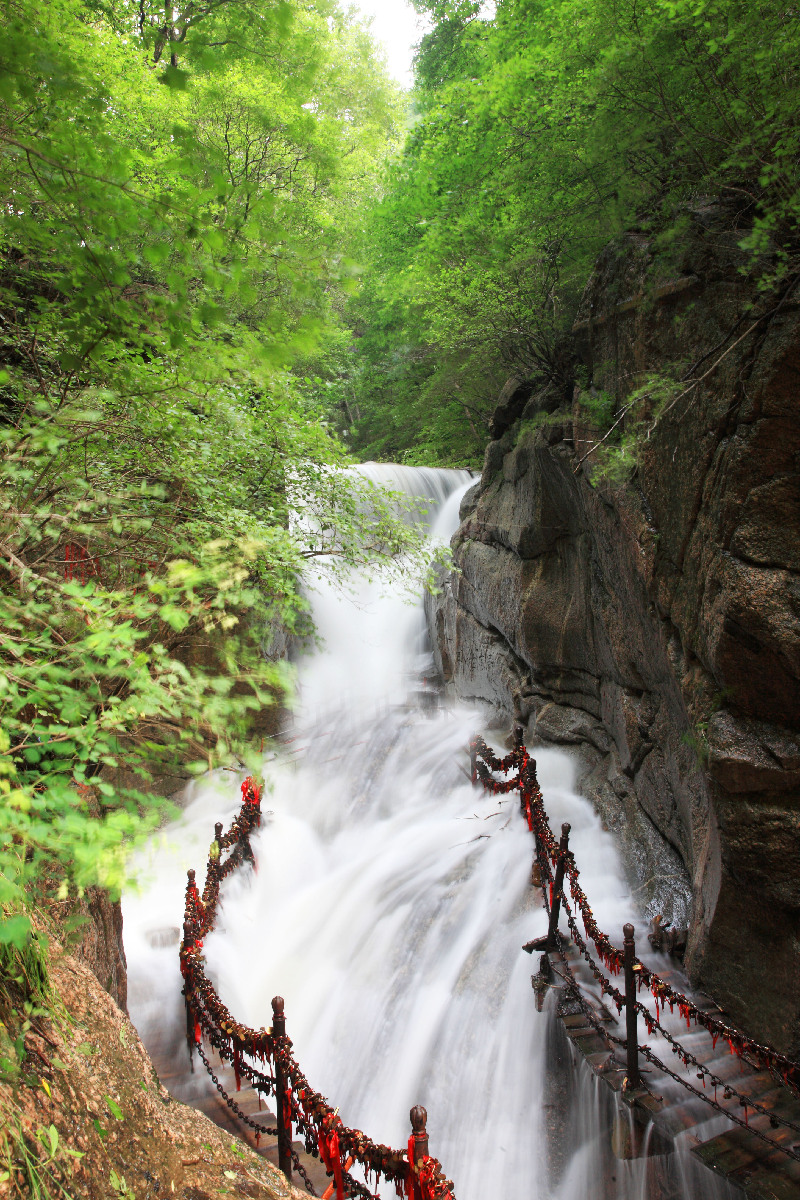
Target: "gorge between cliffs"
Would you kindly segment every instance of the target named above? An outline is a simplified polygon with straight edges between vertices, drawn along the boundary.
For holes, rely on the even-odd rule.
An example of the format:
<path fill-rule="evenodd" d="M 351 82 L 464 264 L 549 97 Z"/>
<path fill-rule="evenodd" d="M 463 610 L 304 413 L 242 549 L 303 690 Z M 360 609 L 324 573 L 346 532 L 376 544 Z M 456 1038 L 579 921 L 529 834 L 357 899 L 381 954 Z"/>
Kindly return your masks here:
<path fill-rule="evenodd" d="M 278 753 L 264 764 L 270 786 L 260 829 L 250 840 L 256 864 L 223 884 L 220 920 L 201 948 L 210 973 L 229 1012 L 255 1029 L 266 1024 L 275 992 L 285 998 L 288 1031 L 306 1077 L 335 1104 L 345 1123 L 388 1145 L 403 1145 L 411 1106 L 424 1104 L 432 1146 L 462 1200 L 494 1196 L 571 1200 L 578 1194 L 622 1200 L 669 1193 L 729 1200 L 736 1192 L 693 1159 L 685 1138 L 669 1144 L 650 1133 L 650 1154 L 623 1148 L 630 1118 L 608 1090 L 564 1044 L 557 988 L 540 1014 L 531 985 L 531 961 L 520 947 L 547 929 L 542 892 L 531 876 L 532 839 L 514 795 L 481 796 L 466 778 L 467 744 L 479 727 L 500 747 L 508 742 L 509 716 L 463 700 L 442 705 L 421 604 L 409 606 L 401 594 L 357 576 L 343 594 L 322 570 L 310 590 L 315 624 L 325 641 L 299 657 L 298 706 Z M 190 788 L 183 818 L 157 842 L 147 861 L 153 883 L 142 896 L 124 900 L 131 1016 L 174 1095 L 223 1121 L 227 1114 L 204 1070 L 189 1071 L 176 941 L 164 914 L 182 911 L 184 876 L 176 867 L 201 862 L 214 820 L 226 828 L 237 810 L 236 775 L 218 772 Z M 572 846 L 599 922 L 620 941 L 626 921 L 635 921 L 642 953 L 662 971 L 669 960 L 647 951 L 645 908 L 626 880 L 613 835 L 576 785 L 580 764 L 573 754 L 530 742 L 547 809 L 552 823 L 571 822 Z M 417 497 L 433 496 L 433 538 L 450 537 L 471 482 L 468 474 L 367 464 L 369 476 Z M 236 1104 L 242 1103 L 229 1066 L 211 1064 Z M 651 843 L 651 860 L 670 870 L 668 852 Z M 253 1108 L 249 1115 L 261 1127 L 271 1120 Z"/>
<path fill-rule="evenodd" d="M 793 7 L 760 0 L 379 0 L 420 25 L 402 83 L 394 75 L 358 0 L 8 0 L 0 15 L 0 1200 L 298 1200 L 743 1200 L 800 1200 L 800 21 Z"/>

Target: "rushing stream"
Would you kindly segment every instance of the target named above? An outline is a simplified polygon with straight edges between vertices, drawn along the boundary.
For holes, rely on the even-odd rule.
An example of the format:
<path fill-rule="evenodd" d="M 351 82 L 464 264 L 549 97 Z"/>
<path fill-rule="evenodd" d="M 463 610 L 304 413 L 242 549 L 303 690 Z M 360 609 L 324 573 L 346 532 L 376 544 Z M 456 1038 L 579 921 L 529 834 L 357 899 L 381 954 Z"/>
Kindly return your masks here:
<path fill-rule="evenodd" d="M 207 961 L 225 1002 L 238 1018 L 254 1026 L 271 1024 L 270 998 L 281 993 L 297 1058 L 312 1085 L 328 1096 L 346 1123 L 397 1147 L 407 1142 L 411 1105 L 427 1106 L 431 1153 L 439 1157 L 461 1200 L 649 1200 L 726 1194 L 707 1182 L 697 1191 L 689 1156 L 681 1151 L 664 1159 L 615 1160 L 607 1132 L 612 1100 L 584 1066 L 573 1066 L 549 1006 L 537 1014 L 530 978 L 535 965 L 520 945 L 545 931 L 545 916 L 530 884 L 532 841 L 514 796 L 491 798 L 471 787 L 466 777 L 468 737 L 481 725 L 478 713 L 426 705 L 423 609 L 362 581 L 350 597 L 319 578 L 313 596 L 315 619 L 326 646 L 300 663 L 300 704 L 285 752 L 264 764 L 272 789 L 261 806 L 270 812 L 252 843 L 259 867 L 225 883 L 219 928 L 206 942 Z M 202 866 L 216 819 L 227 823 L 238 805 L 238 776 L 221 770 L 190 788 L 184 818 L 152 844 L 149 885 L 124 901 L 131 1013 L 147 1044 L 171 1042 L 185 1052 L 176 941 L 168 931 L 181 921 L 186 865 Z M 574 763 L 564 752 L 537 750 L 539 779 L 553 828 L 571 822 L 573 848 L 600 927 L 621 938 L 622 923 L 638 919 L 612 842 L 588 802 L 574 792 Z M 458 501 L 469 482 L 465 473 L 370 467 L 376 477 L 438 501 L 434 536 L 447 539 L 456 527 Z M 185 1097 L 208 1084 L 198 1074 L 177 1089 Z"/>

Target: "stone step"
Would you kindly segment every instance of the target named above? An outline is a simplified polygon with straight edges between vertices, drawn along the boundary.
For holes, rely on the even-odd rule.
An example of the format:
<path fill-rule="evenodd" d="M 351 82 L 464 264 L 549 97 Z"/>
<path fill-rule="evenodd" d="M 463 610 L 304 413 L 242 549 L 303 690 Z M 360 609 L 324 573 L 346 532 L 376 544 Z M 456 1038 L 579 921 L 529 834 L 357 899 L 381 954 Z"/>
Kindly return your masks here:
<path fill-rule="evenodd" d="M 717 1136 L 694 1149 L 693 1153 L 708 1166 L 741 1188 L 746 1195 L 772 1200 L 797 1200 L 800 1195 L 800 1164 L 762 1142 L 746 1130 L 738 1128 Z"/>
<path fill-rule="evenodd" d="M 238 1119 L 207 1076 L 202 1062 L 195 1058 L 195 1072 L 208 1080 L 206 1089 L 193 1089 L 191 1097 L 187 1097 L 186 1071 L 182 1068 L 180 1058 L 173 1054 L 161 1061 L 151 1052 L 151 1056 L 160 1080 L 169 1091 L 202 1112 L 219 1127 L 250 1146 L 256 1152 L 278 1167 L 278 1150 L 277 1137 L 261 1134 L 256 1145 L 256 1133 Z M 228 1064 L 220 1064 L 215 1055 L 210 1061 L 213 1071 L 228 1094 L 244 1114 L 263 1127 L 276 1127 L 277 1119 L 273 1111 L 262 1101 L 259 1109 L 259 1094 L 243 1080 L 241 1090 L 237 1092 L 234 1072 Z M 296 1141 L 292 1145 L 318 1194 L 322 1195 L 330 1180 L 321 1161 L 307 1154 L 303 1143 Z M 298 1186 L 303 1187 L 302 1179 L 294 1179 Z"/>
<path fill-rule="evenodd" d="M 800 1148 L 800 1135 L 784 1126 L 771 1127 L 770 1114 L 791 1120 L 800 1127 L 800 1102 L 755 1063 L 728 1053 L 726 1045 L 694 1025 L 689 1032 L 677 1022 L 673 1036 L 704 1067 L 723 1081 L 716 1089 L 716 1099 L 720 1110 L 744 1120 L 745 1108 L 736 1096 L 724 1099 L 725 1085 L 767 1110 L 764 1114 L 747 1107 L 748 1129 L 737 1126 L 709 1138 L 704 1127 L 719 1129 L 720 1112 L 704 1099 L 714 1100 L 715 1088 L 707 1079 L 705 1090 L 694 1065 L 686 1069 L 663 1038 L 652 1039 L 653 1051 L 670 1070 L 686 1077 L 699 1094 L 690 1093 L 670 1077 L 640 1058 L 645 1088 L 624 1097 L 645 1124 L 649 1119 L 668 1142 L 680 1136 L 699 1160 L 753 1200 L 800 1200 L 800 1166 L 782 1150 Z M 560 988 L 559 1016 L 567 1037 L 595 1073 L 613 1090 L 619 1092 L 625 1075 L 625 1048 L 605 1041 L 565 987 Z M 568 968 L 587 990 L 583 995 L 600 1018 L 601 1005 L 587 967 L 573 945 L 549 957 L 559 985 Z M 605 1024 L 617 1037 L 624 1036 L 624 1020 L 604 1006 Z M 686 980 L 678 970 L 660 973 L 677 991 L 686 992 Z M 697 1008 L 719 1015 L 721 1011 L 709 997 L 696 997 Z M 757 1136 L 758 1131 L 770 1137 L 770 1145 Z M 624 985 L 619 978 L 613 981 L 622 992 Z M 667 1009 L 666 1022 L 673 1025 Z"/>

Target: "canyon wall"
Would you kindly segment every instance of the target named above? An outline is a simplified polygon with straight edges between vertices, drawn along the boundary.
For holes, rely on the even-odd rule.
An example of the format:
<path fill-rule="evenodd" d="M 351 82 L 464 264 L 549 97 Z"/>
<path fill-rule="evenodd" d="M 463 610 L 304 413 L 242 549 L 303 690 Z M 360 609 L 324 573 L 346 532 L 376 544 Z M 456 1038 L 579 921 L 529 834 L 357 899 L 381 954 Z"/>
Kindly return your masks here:
<path fill-rule="evenodd" d="M 800 1054 L 800 396 L 800 314 L 789 289 L 766 301 L 743 270 L 737 235 L 718 206 L 698 204 L 688 217 L 688 231 L 667 265 L 642 235 L 629 234 L 602 256 L 586 289 L 571 337 L 576 365 L 571 403 L 524 380 L 509 380 L 497 406 L 482 476 L 465 498 L 453 547 L 456 571 L 428 607 L 439 668 L 450 692 L 487 706 L 499 721 L 525 723 L 528 743 L 573 747 L 584 789 L 617 834 L 643 910 L 680 923 L 690 913 L 688 971 L 749 1033 Z M 637 420 L 636 471 L 616 483 L 599 458 Z M 652 376 L 661 376 L 598 447 L 609 426 L 593 427 L 586 413 L 606 395 L 617 412 Z"/>

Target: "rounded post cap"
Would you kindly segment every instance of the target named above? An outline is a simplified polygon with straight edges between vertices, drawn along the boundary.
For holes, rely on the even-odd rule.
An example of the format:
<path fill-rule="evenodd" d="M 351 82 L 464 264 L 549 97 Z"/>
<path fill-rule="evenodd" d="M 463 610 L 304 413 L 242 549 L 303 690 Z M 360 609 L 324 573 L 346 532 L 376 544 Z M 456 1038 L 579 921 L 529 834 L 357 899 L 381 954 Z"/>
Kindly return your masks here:
<path fill-rule="evenodd" d="M 272 1009 L 275 1016 L 279 1016 L 284 1014 L 284 998 L 280 996 L 277 996 L 272 999 Z"/>
<path fill-rule="evenodd" d="M 195 881 L 196 873 L 195 869 L 191 868 L 187 870 L 187 878 L 190 883 Z"/>
<path fill-rule="evenodd" d="M 633 941 L 635 932 L 634 925 L 630 923 L 626 923 L 623 927 L 623 932 L 625 941 Z"/>
<path fill-rule="evenodd" d="M 426 1133 L 427 1111 L 423 1106 L 417 1105 L 410 1110 L 410 1118 L 414 1134 L 418 1135 Z"/>
<path fill-rule="evenodd" d="M 564 822 L 561 827 L 562 833 L 562 837 L 568 837 L 571 830 L 571 824 L 567 822 Z"/>

